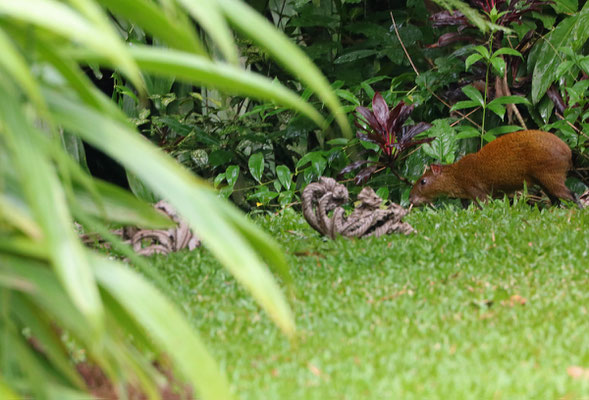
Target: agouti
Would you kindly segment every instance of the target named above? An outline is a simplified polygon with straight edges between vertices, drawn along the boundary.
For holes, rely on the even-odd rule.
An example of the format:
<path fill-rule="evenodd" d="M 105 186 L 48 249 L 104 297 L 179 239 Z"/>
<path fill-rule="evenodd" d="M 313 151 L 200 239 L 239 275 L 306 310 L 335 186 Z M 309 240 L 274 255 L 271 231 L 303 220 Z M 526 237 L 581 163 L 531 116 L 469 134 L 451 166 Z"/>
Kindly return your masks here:
<path fill-rule="evenodd" d="M 564 142 L 551 133 L 535 130 L 528 130 L 511 133 L 502 136 L 484 146 L 480 151 L 465 156 L 455 163 L 447 165 L 432 164 L 415 184 L 410 193 L 410 202 L 416 206 L 426 202 L 431 202 L 438 197 L 445 195 L 449 197 L 476 200 L 484 200 L 489 196 L 511 192 L 524 188 L 524 181 L 528 187 L 537 184 L 544 190 L 554 204 L 559 199 L 574 201 L 581 206 L 573 194 L 565 185 L 567 171 L 572 168 L 571 150 Z"/>

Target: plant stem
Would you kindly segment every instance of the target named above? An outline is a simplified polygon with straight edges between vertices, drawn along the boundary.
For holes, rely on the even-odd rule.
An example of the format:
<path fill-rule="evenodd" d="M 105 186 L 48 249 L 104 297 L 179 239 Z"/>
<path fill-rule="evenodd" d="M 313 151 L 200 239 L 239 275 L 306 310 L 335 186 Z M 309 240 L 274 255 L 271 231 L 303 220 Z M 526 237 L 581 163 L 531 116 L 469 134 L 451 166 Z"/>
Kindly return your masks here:
<path fill-rule="evenodd" d="M 483 109 L 481 129 L 481 136 L 480 147 L 483 148 L 483 139 L 485 132 L 485 121 L 487 104 L 487 100 L 489 81 L 489 73 L 491 65 L 491 59 L 487 60 L 487 65 L 485 79 L 484 100 L 483 105 Z M 489 54 L 492 55 L 493 32 L 489 39 Z"/>

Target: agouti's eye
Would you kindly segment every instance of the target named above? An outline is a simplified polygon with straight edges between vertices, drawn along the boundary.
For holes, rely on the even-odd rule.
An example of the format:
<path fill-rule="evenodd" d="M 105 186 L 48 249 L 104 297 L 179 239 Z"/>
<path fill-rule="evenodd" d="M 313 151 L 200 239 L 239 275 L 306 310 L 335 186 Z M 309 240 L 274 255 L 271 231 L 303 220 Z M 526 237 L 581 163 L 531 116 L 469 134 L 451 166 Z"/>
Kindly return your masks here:
<path fill-rule="evenodd" d="M 427 179 L 422 179 L 420 183 L 421 185 L 425 185 L 427 181 L 425 180 Z"/>

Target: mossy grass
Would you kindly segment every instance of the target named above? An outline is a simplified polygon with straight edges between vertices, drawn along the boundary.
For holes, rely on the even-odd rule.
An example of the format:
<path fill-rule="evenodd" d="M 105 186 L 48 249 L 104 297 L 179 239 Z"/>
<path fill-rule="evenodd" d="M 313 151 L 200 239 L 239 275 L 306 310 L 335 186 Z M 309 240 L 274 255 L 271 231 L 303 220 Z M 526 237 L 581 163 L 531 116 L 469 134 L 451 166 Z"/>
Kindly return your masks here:
<path fill-rule="evenodd" d="M 290 300 L 295 312 L 298 332 L 296 341 L 289 342 L 233 278 L 203 249 L 156 258 L 156 265 L 175 289 L 189 317 L 223 365 L 236 392 L 244 399 L 581 399 L 589 397 L 589 377 L 572 378 L 569 367 L 580 366 L 589 372 L 589 211 L 571 207 L 537 209 L 517 200 L 513 206 L 502 200 L 462 209 L 453 206 L 415 210 L 405 218 L 419 233 L 409 236 L 396 235 L 362 240 L 326 240 L 310 229 L 298 212 L 289 209 L 276 216 L 254 218 L 281 243 L 289 259 L 295 283 Z"/>

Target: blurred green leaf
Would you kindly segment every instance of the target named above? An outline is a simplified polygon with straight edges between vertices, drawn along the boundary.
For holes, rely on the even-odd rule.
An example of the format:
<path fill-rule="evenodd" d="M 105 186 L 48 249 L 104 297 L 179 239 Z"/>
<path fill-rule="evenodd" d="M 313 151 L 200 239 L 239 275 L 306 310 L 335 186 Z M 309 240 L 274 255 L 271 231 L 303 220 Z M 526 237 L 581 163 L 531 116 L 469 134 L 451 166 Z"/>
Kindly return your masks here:
<path fill-rule="evenodd" d="M 15 400 L 19 400 L 22 398 L 18 396 L 17 395 L 17 394 L 11 390 L 9 386 L 5 383 L 1 376 L 0 377 L 0 398 L 4 399 Z"/>
<path fill-rule="evenodd" d="M 130 316 L 136 319 L 137 323 L 143 327 L 156 342 L 176 364 L 185 378 L 194 383 L 199 394 L 205 399 L 228 399 L 233 398 L 228 389 L 229 385 L 216 363 L 210 355 L 201 341 L 185 320 L 182 315 L 169 301 L 137 274 L 125 267 L 102 257 L 92 256 L 92 263 L 96 277 L 101 286 L 126 309 Z"/>
<path fill-rule="evenodd" d="M 51 320 L 42 312 L 22 296 L 15 296 L 14 300 L 14 307 L 18 319 L 22 321 L 23 326 L 27 326 L 30 330 L 33 337 L 41 343 L 43 343 L 43 349 L 45 354 L 69 382 L 73 384 L 80 389 L 84 388 L 84 383 L 80 376 L 72 365 L 69 359 L 68 351 L 58 335 L 55 327 L 51 325 Z"/>
<path fill-rule="evenodd" d="M 130 189 L 135 196 L 145 202 L 152 203 L 158 202 L 161 198 L 145 185 L 141 179 L 137 177 L 137 175 L 128 170 L 126 170 L 127 181 L 129 185 Z"/>
<path fill-rule="evenodd" d="M 219 7 L 215 1 L 203 1 L 177 0 L 211 37 L 229 63 L 236 65 L 238 64 L 238 56 L 237 49 L 234 43 L 233 36 L 227 25 L 226 21 L 221 14 Z"/>
<path fill-rule="evenodd" d="M 73 223 L 68 207 L 65 194 L 54 169 L 39 142 L 35 138 L 34 129 L 20 108 L 14 96 L 9 95 L 5 87 L 0 86 L 0 118 L 4 129 L 0 130 L 10 149 L 14 164 L 19 174 L 26 200 L 43 233 L 43 240 L 47 247 L 53 268 L 67 292 L 94 330 L 94 334 L 100 337 L 103 327 L 103 309 L 96 286 L 81 244 L 71 227 Z"/>
<path fill-rule="evenodd" d="M 23 90 L 35 104 L 41 112 L 46 111 L 46 106 L 37 83 L 33 77 L 30 70 L 27 65 L 26 61 L 22 56 L 15 48 L 11 41 L 4 32 L 0 29 L 0 53 L 3 55 L 0 58 L 0 69 L 5 69 L 22 88 Z"/>
<path fill-rule="evenodd" d="M 131 225 L 145 228 L 158 229 L 168 228 L 175 225 L 173 221 L 154 209 L 154 207 L 140 200 L 127 191 L 107 182 L 95 179 L 94 184 L 97 191 L 100 196 L 100 203 L 96 204 L 96 199 L 86 190 L 80 187 L 75 187 L 75 192 L 76 204 L 81 207 L 84 212 L 96 217 L 123 225 Z"/>
<path fill-rule="evenodd" d="M 155 37 L 159 38 L 169 45 L 177 49 L 196 53 L 204 56 L 206 54 L 203 47 L 190 24 L 177 18 L 174 21 L 171 16 L 167 15 L 152 1 L 139 0 L 99 0 L 99 2 L 105 6 L 115 14 L 134 22 L 140 26 Z"/>
<path fill-rule="evenodd" d="M 187 221 L 207 246 L 244 286 L 246 286 L 278 325 L 289 335 L 293 334 L 294 328 L 292 313 L 278 287 L 252 247 L 265 255 L 270 265 L 274 265 L 280 272 L 288 269 L 283 256 L 272 240 L 260 231 L 245 227 L 241 216 L 228 204 L 219 201 L 214 191 L 206 184 L 182 168 L 172 159 L 160 152 L 148 142 L 138 136 L 126 126 L 102 116 L 55 92 L 50 91 L 45 93 L 49 105 L 57 120 L 67 128 L 107 154 L 121 161 L 124 166 L 139 177 L 158 194 L 165 197 Z M 231 243 L 230 248 L 225 243 Z M 218 211 L 213 214 L 210 210 Z"/>
<path fill-rule="evenodd" d="M 0 1 L 0 15 L 13 18 L 31 24 L 37 25 L 71 40 L 74 42 L 83 44 L 97 53 L 107 58 L 112 64 L 117 65 L 139 89 L 143 86 L 139 69 L 126 50 L 114 31 L 108 25 L 92 23 L 63 3 L 49 0 L 20 0 L 18 1 Z M 105 15 L 100 17 L 106 19 Z"/>

